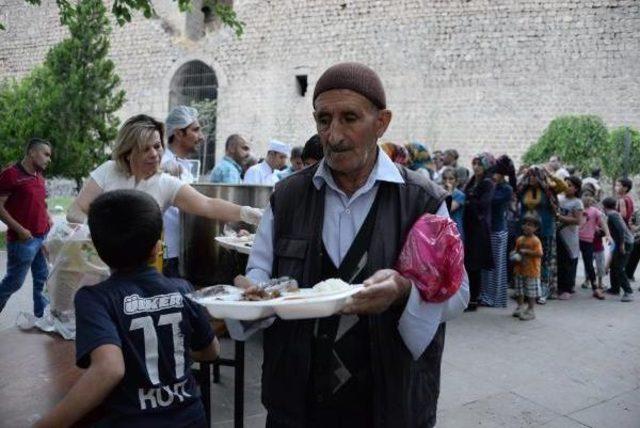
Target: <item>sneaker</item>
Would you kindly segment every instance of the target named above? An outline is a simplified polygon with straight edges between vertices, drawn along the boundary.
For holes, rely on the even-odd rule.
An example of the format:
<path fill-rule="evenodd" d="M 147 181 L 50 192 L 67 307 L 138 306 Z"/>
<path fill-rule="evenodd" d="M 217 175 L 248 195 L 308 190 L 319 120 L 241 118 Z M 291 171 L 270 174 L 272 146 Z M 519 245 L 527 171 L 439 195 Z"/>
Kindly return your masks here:
<path fill-rule="evenodd" d="M 571 294 L 568 292 L 562 292 L 558 297 L 559 300 L 569 300 L 571 298 Z"/>
<path fill-rule="evenodd" d="M 589 284 L 587 282 L 583 282 L 581 285 L 582 290 L 583 289 L 587 289 L 589 288 Z"/>
<path fill-rule="evenodd" d="M 518 318 L 520 317 L 522 313 L 526 310 L 526 308 L 523 304 L 523 306 L 518 306 L 514 312 L 513 312 L 512 316 Z"/>
<path fill-rule="evenodd" d="M 600 300 L 604 300 L 605 298 L 605 296 L 602 290 L 600 289 L 595 289 L 597 290 L 593 291 L 593 297 Z"/>
<path fill-rule="evenodd" d="M 621 302 L 630 302 L 634 300 L 633 296 L 631 293 L 627 293 L 625 292 L 622 297 L 621 300 Z"/>
<path fill-rule="evenodd" d="M 520 320 L 525 321 L 531 320 L 535 319 L 535 315 L 534 311 L 527 309 L 526 310 L 522 312 L 519 318 Z"/>
<path fill-rule="evenodd" d="M 547 298 L 545 297 L 538 297 L 536 300 L 537 304 L 542 305 L 546 304 Z"/>

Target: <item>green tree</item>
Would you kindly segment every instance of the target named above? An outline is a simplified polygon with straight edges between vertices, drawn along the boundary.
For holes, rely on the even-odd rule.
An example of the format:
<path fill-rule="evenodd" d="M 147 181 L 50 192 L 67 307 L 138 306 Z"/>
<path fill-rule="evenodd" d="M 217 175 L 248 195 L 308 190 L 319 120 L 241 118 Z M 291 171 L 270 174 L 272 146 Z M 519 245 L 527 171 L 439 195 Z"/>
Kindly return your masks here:
<path fill-rule="evenodd" d="M 133 12 L 137 11 L 142 12 L 145 18 L 149 18 L 157 16 L 151 0 L 113 0 L 111 11 L 119 25 L 123 25 L 131 21 Z M 239 38 L 243 33 L 244 22 L 240 21 L 232 7 L 220 0 L 204 0 L 203 5 L 209 6 L 213 12 L 218 16 L 222 23 L 232 28 Z M 74 2 L 67 0 L 55 0 L 60 12 L 61 22 L 65 25 L 67 19 L 73 17 L 74 11 Z M 180 10 L 184 12 L 192 9 L 192 0 L 172 0 L 177 2 Z M 31 4 L 40 5 L 41 0 L 24 0 Z M 0 29 L 4 28 L 0 22 Z"/>
<path fill-rule="evenodd" d="M 640 133 L 636 129 L 625 127 L 620 127 L 610 131 L 606 149 L 602 155 L 602 167 L 604 174 L 613 179 L 621 177 L 624 175 L 633 175 L 640 174 Z M 629 144 L 627 148 L 625 141 L 628 133 Z"/>
<path fill-rule="evenodd" d="M 121 79 L 116 75 L 114 63 L 108 57 L 110 27 L 102 0 L 80 0 L 69 12 L 64 21 L 71 35 L 48 51 L 45 62 L 22 81 L 6 83 L 0 95 L 0 141 L 8 141 L 9 150 L 0 152 L 0 161 L 4 163 L 9 160 L 3 156 L 12 155 L 13 159 L 29 137 L 38 136 L 50 140 L 54 146 L 54 161 L 51 167 L 51 174 L 72 177 L 79 184 L 94 166 L 105 159 L 108 146 L 116 137 L 119 121 L 115 114 L 124 102 L 125 94 L 123 90 L 117 90 Z"/>
<path fill-rule="evenodd" d="M 595 167 L 600 167 L 602 163 L 602 155 L 608 144 L 608 129 L 600 117 L 591 115 L 579 115 L 577 116 L 564 116 L 554 119 L 548 126 L 536 144 L 532 145 L 523 156 L 523 161 L 527 163 L 537 163 L 546 162 L 552 154 L 559 156 L 563 162 L 574 165 L 581 171 L 587 171 Z"/>

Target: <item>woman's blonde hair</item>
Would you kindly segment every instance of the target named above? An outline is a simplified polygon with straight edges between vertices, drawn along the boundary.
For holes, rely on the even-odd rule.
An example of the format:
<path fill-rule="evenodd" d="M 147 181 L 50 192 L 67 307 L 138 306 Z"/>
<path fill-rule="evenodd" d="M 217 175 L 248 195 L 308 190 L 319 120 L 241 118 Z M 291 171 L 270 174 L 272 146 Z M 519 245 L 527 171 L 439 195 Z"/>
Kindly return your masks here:
<path fill-rule="evenodd" d="M 129 175 L 132 173 L 129 161 L 129 158 L 134 150 L 141 151 L 144 149 L 145 145 L 152 141 L 154 132 L 158 131 L 163 149 L 165 149 L 164 134 L 164 127 L 163 123 L 147 115 L 141 114 L 129 118 L 123 125 L 120 130 L 116 139 L 115 147 L 112 154 L 112 158 L 121 170 Z"/>

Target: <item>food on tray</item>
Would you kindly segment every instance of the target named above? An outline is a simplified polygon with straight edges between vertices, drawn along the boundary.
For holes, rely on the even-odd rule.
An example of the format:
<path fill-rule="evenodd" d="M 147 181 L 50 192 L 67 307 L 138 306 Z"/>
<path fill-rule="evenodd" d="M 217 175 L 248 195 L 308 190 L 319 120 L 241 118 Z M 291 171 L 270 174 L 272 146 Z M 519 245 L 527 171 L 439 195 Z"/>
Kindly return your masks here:
<path fill-rule="evenodd" d="M 252 234 L 248 235 L 242 235 L 244 236 L 238 235 L 237 237 L 233 238 L 238 242 L 244 243 L 251 244 L 253 243 L 255 238 L 255 234 Z"/>
<path fill-rule="evenodd" d="M 313 287 L 314 292 L 319 293 L 336 293 L 345 291 L 349 290 L 353 287 L 341 279 L 336 278 L 332 278 L 321 282 L 317 284 Z"/>
<path fill-rule="evenodd" d="M 275 279 L 273 279 L 265 283 L 260 284 L 247 290 L 243 294 L 243 300 L 253 301 L 271 300 L 282 296 L 284 292 L 293 292 L 298 291 L 298 285 L 296 280 L 286 277 Z"/>

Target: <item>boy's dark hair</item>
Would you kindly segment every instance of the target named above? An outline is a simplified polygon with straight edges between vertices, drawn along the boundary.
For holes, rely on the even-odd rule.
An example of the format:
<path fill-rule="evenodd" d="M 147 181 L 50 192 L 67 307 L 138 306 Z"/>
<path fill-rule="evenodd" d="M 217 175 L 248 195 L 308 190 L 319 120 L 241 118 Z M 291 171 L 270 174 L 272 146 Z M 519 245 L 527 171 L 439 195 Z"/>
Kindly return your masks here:
<path fill-rule="evenodd" d="M 581 194 L 582 180 L 578 177 L 573 175 L 569 175 L 565 180 L 570 182 L 576 189 L 576 196 L 580 198 Z"/>
<path fill-rule="evenodd" d="M 148 194 L 135 190 L 115 190 L 100 195 L 90 205 L 88 217 L 88 223 L 92 240 L 101 259 L 112 269 L 121 269 L 134 268 L 147 263 L 153 248 L 161 237 L 163 223 L 160 209 L 156 201 Z"/>
<path fill-rule="evenodd" d="M 628 193 L 632 188 L 632 186 L 633 184 L 631 179 L 624 177 L 626 178 L 620 178 L 616 181 L 618 182 L 624 187 L 628 190 L 625 191 Z"/>
<path fill-rule="evenodd" d="M 602 204 L 605 209 L 608 209 L 615 210 L 617 205 L 617 201 L 615 198 L 611 197 L 607 197 L 603 199 Z"/>
<path fill-rule="evenodd" d="M 540 220 L 538 216 L 536 214 L 532 213 L 528 213 L 523 216 L 522 220 L 522 224 L 529 223 L 533 225 L 537 228 L 541 227 L 540 226 Z"/>
<path fill-rule="evenodd" d="M 296 146 L 291 149 L 290 157 L 291 159 L 298 158 L 302 158 L 303 147 L 301 146 Z"/>
<path fill-rule="evenodd" d="M 25 153 L 29 153 L 32 149 L 38 148 L 42 145 L 46 145 L 50 148 L 52 148 L 50 142 L 46 140 L 39 138 L 31 138 L 28 142 L 25 148 Z"/>
<path fill-rule="evenodd" d="M 324 155 L 322 145 L 319 137 L 317 134 L 313 136 L 306 142 L 301 155 L 302 160 L 304 161 L 311 158 L 320 161 Z"/>

